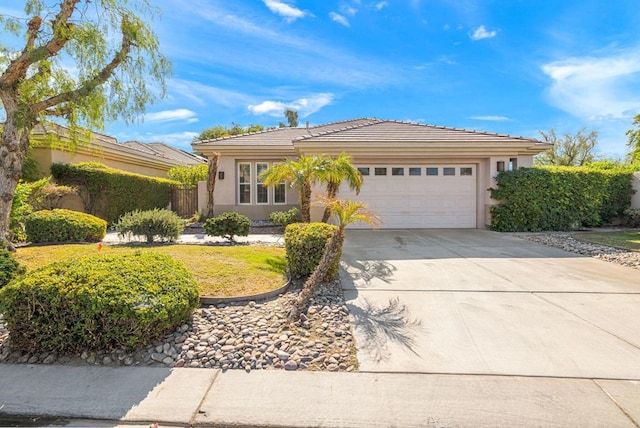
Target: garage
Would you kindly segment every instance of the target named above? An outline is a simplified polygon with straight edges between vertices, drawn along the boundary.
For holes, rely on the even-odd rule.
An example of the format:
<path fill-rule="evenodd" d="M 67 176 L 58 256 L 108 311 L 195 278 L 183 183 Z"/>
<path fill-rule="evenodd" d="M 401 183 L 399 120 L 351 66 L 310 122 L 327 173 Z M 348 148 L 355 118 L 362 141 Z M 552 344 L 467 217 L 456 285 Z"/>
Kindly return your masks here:
<path fill-rule="evenodd" d="M 380 216 L 383 222 L 379 227 L 384 229 L 401 228 L 475 228 L 477 216 L 477 168 L 475 164 L 429 164 L 425 165 L 357 165 L 364 181 L 359 195 L 345 187 L 340 190 L 340 197 L 365 202 L 373 212 Z M 354 225 L 354 227 L 369 227 L 365 225 Z"/>

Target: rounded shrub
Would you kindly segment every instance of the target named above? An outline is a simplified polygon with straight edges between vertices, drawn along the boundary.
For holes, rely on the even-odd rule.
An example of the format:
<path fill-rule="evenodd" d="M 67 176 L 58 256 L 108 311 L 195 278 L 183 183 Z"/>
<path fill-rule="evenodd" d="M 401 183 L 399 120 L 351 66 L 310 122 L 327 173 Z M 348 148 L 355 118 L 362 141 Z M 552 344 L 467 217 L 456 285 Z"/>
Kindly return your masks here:
<path fill-rule="evenodd" d="M 248 236 L 250 229 L 250 221 L 248 217 L 234 212 L 227 212 L 218 216 L 208 219 L 203 226 L 207 235 L 214 236 L 219 236 L 228 239 L 229 241 L 233 241 L 235 235 L 240 236 Z"/>
<path fill-rule="evenodd" d="M 166 255 L 149 252 L 137 252 L 123 255 L 91 256 L 54 263 L 29 273 L 22 279 L 11 283 L 0 290 L 0 310 L 4 311 L 4 318 L 10 332 L 11 347 L 30 352 L 80 352 L 84 350 L 110 350 L 117 347 L 129 348 L 147 344 L 163 336 L 169 330 L 189 317 L 192 311 L 199 303 L 198 287 L 192 276 L 183 264 Z"/>
<path fill-rule="evenodd" d="M 299 211 L 296 207 L 292 207 L 289 211 L 274 211 L 269 214 L 269 219 L 271 222 L 285 226 L 293 223 L 298 221 L 298 215 Z"/>
<path fill-rule="evenodd" d="M 64 209 L 55 209 L 53 210 L 47 210 L 37 211 L 29 215 L 25 221 L 25 229 L 28 241 L 35 243 L 44 242 L 97 242 L 103 239 L 106 234 L 106 221 L 92 215 Z"/>
<path fill-rule="evenodd" d="M 333 225 L 317 222 L 319 223 L 294 223 L 287 226 L 285 230 L 284 238 L 288 267 L 291 275 L 295 277 L 307 277 L 312 273 L 318 264 L 322 256 L 325 246 L 332 236 L 337 227 Z M 337 274 L 339 266 L 339 256 L 330 270 L 328 277 L 331 277 Z"/>
<path fill-rule="evenodd" d="M 156 237 L 163 241 L 167 240 L 170 241 L 176 240 L 183 231 L 185 227 L 184 221 L 174 212 L 164 209 L 154 209 L 143 211 L 135 211 L 124 214 L 115 225 L 115 227 L 120 237 L 131 236 L 140 236 L 145 237 L 147 242 L 152 243 Z"/>
<path fill-rule="evenodd" d="M 16 261 L 13 256 L 12 253 L 7 250 L 0 248 L 0 289 L 4 286 L 17 276 L 22 274 L 25 272 L 25 268 Z"/>

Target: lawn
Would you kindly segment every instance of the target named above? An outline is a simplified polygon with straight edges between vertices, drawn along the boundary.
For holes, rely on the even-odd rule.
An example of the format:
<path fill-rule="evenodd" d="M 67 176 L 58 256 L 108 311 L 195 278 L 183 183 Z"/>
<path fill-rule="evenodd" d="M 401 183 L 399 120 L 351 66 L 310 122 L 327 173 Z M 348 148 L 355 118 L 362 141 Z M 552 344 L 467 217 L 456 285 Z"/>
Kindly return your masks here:
<path fill-rule="evenodd" d="M 31 270 L 59 260 L 79 257 L 96 254 L 120 254 L 137 251 L 153 251 L 170 255 L 183 262 L 193 275 L 199 286 L 201 296 L 226 297 L 255 294 L 275 289 L 283 285 L 286 280 L 285 272 L 286 268 L 285 252 L 283 248 L 255 246 L 215 246 L 193 245 L 165 245 L 159 246 L 119 245 L 111 246 L 103 245 L 99 252 L 97 244 L 68 244 L 62 245 L 32 246 L 17 248 L 16 259 Z"/>
<path fill-rule="evenodd" d="M 612 232 L 582 232 L 574 234 L 575 238 L 584 241 L 596 243 L 621 248 L 631 250 L 640 251 L 640 231 L 616 231 Z"/>

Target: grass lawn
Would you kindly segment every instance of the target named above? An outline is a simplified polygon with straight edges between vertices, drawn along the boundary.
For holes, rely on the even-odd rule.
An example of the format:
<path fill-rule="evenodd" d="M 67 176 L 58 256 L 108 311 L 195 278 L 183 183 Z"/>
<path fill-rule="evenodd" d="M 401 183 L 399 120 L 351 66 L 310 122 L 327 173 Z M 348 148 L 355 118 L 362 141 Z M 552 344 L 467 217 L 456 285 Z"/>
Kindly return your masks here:
<path fill-rule="evenodd" d="M 614 232 L 582 232 L 574 234 L 575 238 L 580 240 L 616 247 L 631 250 L 640 251 L 640 231 L 616 231 Z"/>
<path fill-rule="evenodd" d="M 18 248 L 15 255 L 17 260 L 31 270 L 56 261 L 96 254 L 120 254 L 138 251 L 153 251 L 170 255 L 185 264 L 199 285 L 201 296 L 226 297 L 255 294 L 275 289 L 283 285 L 286 280 L 285 273 L 286 269 L 285 250 L 277 247 L 245 246 L 164 245 L 152 246 L 130 245 L 103 246 L 99 253 L 97 244 L 67 244 L 59 245 L 33 246 Z"/>

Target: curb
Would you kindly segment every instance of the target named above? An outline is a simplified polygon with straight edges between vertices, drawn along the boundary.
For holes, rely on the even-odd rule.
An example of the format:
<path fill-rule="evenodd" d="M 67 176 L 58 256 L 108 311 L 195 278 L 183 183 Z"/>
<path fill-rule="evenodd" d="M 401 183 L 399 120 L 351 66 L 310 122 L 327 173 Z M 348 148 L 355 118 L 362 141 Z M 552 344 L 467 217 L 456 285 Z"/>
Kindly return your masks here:
<path fill-rule="evenodd" d="M 201 306 L 209 305 L 213 305 L 221 303 L 243 302 L 252 301 L 269 300 L 287 291 L 293 281 L 289 278 L 285 284 L 277 289 L 262 293 L 244 296 L 223 297 L 201 296 L 200 299 Z"/>

